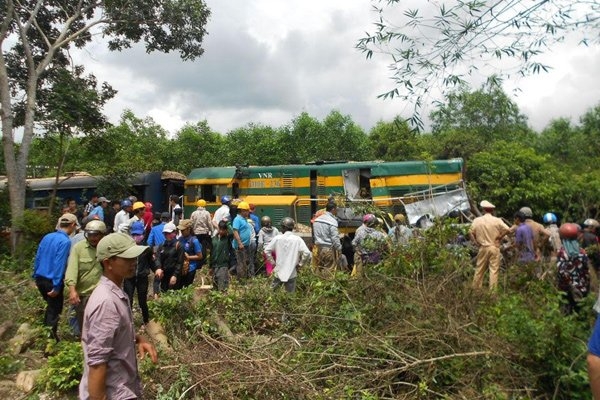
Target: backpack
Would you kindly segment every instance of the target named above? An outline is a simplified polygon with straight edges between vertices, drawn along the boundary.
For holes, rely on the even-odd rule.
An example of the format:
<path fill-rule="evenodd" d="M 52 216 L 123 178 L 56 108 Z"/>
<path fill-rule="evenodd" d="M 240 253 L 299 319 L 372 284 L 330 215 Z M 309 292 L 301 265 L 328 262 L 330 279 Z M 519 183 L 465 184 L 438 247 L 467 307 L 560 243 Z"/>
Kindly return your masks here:
<path fill-rule="evenodd" d="M 190 264 L 190 260 L 186 258 L 184 258 L 184 259 L 180 275 L 183 276 L 187 275 L 189 272 Z M 192 249 L 193 243 L 193 239 L 196 238 L 192 235 L 190 235 L 190 237 L 187 241 L 188 246 Z M 179 248 L 181 242 L 178 240 L 177 239 L 176 245 L 176 249 L 180 249 Z"/>
<path fill-rule="evenodd" d="M 557 284 L 559 289 L 563 291 L 572 293 L 575 298 L 581 298 L 587 296 L 590 288 L 590 283 L 589 270 L 587 267 L 587 257 L 581 253 L 571 258 L 567 253 L 564 258 L 561 257 L 558 262 Z M 566 253 L 564 249 L 560 251 Z"/>

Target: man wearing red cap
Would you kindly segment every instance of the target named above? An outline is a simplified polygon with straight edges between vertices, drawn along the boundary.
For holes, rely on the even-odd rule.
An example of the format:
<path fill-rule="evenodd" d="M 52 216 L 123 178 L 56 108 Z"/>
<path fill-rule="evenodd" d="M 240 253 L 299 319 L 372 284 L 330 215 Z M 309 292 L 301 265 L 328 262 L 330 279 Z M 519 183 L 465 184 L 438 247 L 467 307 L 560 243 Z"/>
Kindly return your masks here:
<path fill-rule="evenodd" d="M 500 238 L 509 231 L 509 227 L 499 218 L 495 217 L 493 213 L 495 209 L 495 205 L 485 200 L 480 203 L 481 208 L 483 209 L 484 215 L 474 219 L 469 232 L 470 238 L 479 248 L 476 263 L 476 270 L 473 282 L 473 287 L 477 289 L 482 288 L 484 275 L 489 265 L 489 284 L 490 290 L 496 290 L 501 257 L 499 245 L 500 245 Z"/>

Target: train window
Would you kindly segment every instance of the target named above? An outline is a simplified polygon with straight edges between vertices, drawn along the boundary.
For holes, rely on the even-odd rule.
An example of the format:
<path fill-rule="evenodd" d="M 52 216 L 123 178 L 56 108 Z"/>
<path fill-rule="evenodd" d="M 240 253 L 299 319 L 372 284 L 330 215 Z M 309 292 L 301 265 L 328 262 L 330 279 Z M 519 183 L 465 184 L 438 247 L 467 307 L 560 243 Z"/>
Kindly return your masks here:
<path fill-rule="evenodd" d="M 353 199 L 371 199 L 370 177 L 371 177 L 370 169 L 361 169 L 359 170 L 344 170 L 343 172 L 345 193 L 348 198 Z"/>
<path fill-rule="evenodd" d="M 197 197 L 198 186 L 193 185 L 195 186 L 189 186 L 185 188 L 185 190 L 186 202 L 191 203 L 192 203 L 196 201 Z"/>
<path fill-rule="evenodd" d="M 343 182 L 346 196 L 350 199 L 354 199 L 360 197 L 360 171 L 355 169 L 351 170 L 346 170 L 342 171 L 343 175 Z"/>
<path fill-rule="evenodd" d="M 201 185 L 201 197 L 208 202 L 217 202 L 224 195 L 230 195 L 227 185 Z"/>
<path fill-rule="evenodd" d="M 359 181 L 360 187 L 359 196 L 364 199 L 371 199 L 372 197 L 370 180 L 371 178 L 371 169 L 360 169 L 360 176 Z"/>
<path fill-rule="evenodd" d="M 49 209 L 49 197 L 37 197 L 33 199 L 32 207 L 35 209 L 40 210 L 45 210 Z"/>
<path fill-rule="evenodd" d="M 202 199 L 206 200 L 208 202 L 215 202 L 217 198 L 215 189 L 215 185 L 203 185 L 200 187 L 200 191 L 199 195 L 200 195 Z"/>

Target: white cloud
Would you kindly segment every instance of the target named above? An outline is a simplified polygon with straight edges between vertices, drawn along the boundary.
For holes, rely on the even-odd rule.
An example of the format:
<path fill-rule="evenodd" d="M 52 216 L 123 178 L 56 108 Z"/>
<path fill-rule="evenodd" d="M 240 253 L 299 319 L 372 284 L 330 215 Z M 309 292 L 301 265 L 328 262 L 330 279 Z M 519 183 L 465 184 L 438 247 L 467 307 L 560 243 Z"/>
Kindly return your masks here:
<path fill-rule="evenodd" d="M 413 108 L 399 100 L 381 100 L 376 97 L 392 87 L 387 66 L 388 60 L 381 56 L 368 61 L 354 46 L 376 19 L 369 2 L 341 0 L 288 0 L 284 1 L 256 0 L 250 2 L 238 0 L 207 0 L 212 13 L 207 29 L 209 33 L 205 40 L 205 54 L 194 62 L 182 62 L 176 54 L 146 54 L 141 45 L 120 53 L 107 51 L 100 40 L 84 52 L 75 54 L 101 81 L 107 81 L 120 92 L 105 108 L 112 122 L 116 122 L 124 109 L 129 108 L 139 117 L 149 116 L 172 133 L 188 122 L 194 123 L 206 119 L 212 129 L 224 133 L 252 122 L 276 126 L 286 124 L 303 111 L 322 119 L 334 108 L 349 116 L 367 131 L 379 120 L 390 120 L 397 115 L 408 117 Z M 598 79 L 594 73 L 600 66 L 600 49 L 575 49 L 567 45 L 550 56 L 555 70 L 548 74 L 506 83 L 508 91 L 518 84 L 523 90 L 515 99 L 535 129 L 542 129 L 553 117 L 570 116 L 576 119 L 585 111 L 599 102 Z M 429 105 L 421 114 L 425 118 L 429 111 Z"/>

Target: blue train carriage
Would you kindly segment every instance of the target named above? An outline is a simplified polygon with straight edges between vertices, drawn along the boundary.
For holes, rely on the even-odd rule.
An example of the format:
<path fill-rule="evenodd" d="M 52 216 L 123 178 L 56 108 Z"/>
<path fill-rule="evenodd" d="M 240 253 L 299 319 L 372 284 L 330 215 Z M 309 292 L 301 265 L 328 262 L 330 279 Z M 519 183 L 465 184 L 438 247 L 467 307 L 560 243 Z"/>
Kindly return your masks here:
<path fill-rule="evenodd" d="M 131 182 L 132 194 L 139 198 L 152 203 L 154 211 L 169 210 L 169 196 L 173 194 L 182 196 L 185 179 L 185 175 L 170 171 L 156 172 L 134 173 Z M 56 197 L 61 202 L 68 198 L 74 198 L 79 205 L 85 205 L 92 193 L 96 192 L 101 178 L 84 172 L 72 172 L 60 177 Z M 55 184 L 55 178 L 32 178 L 27 180 L 26 207 L 32 209 L 47 210 L 51 193 Z M 0 189 L 4 188 L 6 181 L 0 181 Z M 101 193 L 110 197 L 112 193 Z"/>
<path fill-rule="evenodd" d="M 463 159 L 452 159 L 427 162 L 420 161 L 398 162 L 327 162 L 298 165 L 222 167 L 193 169 L 185 182 L 184 211 L 188 217 L 195 208 L 196 201 L 201 198 L 207 201 L 207 208 L 212 214 L 220 205 L 220 197 L 226 195 L 242 199 L 257 206 L 257 215 L 269 215 L 276 225 L 286 216 L 291 216 L 299 223 L 309 226 L 311 218 L 318 209 L 323 208 L 330 197 L 344 198 L 347 203 L 369 202 L 390 213 L 404 212 L 408 204 L 414 204 L 415 212 L 420 213 L 429 210 L 432 215 L 438 215 L 439 204 L 430 200 L 457 191 L 464 193 L 463 170 Z M 341 207 L 338 211 L 341 232 L 352 233 L 360 224 L 360 216 L 355 216 L 350 208 Z"/>

